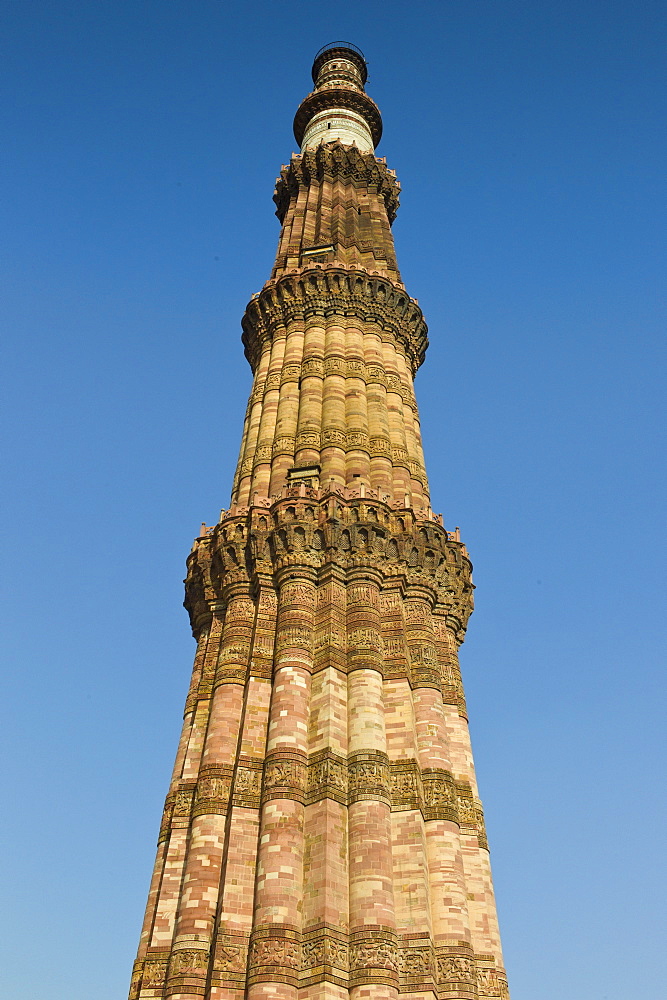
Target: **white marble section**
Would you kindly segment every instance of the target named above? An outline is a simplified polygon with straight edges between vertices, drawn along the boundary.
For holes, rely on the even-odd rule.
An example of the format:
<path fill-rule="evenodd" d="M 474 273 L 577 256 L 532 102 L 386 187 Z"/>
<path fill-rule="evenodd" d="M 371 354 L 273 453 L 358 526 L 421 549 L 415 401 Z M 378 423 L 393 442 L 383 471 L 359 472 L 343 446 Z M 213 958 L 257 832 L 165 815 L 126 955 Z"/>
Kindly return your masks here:
<path fill-rule="evenodd" d="M 323 142 L 338 140 L 346 145 L 356 145 L 361 152 L 375 152 L 369 127 L 363 117 L 355 112 L 347 109 L 337 109 L 333 108 L 316 114 L 309 123 L 304 136 L 301 151 L 318 145 Z"/>

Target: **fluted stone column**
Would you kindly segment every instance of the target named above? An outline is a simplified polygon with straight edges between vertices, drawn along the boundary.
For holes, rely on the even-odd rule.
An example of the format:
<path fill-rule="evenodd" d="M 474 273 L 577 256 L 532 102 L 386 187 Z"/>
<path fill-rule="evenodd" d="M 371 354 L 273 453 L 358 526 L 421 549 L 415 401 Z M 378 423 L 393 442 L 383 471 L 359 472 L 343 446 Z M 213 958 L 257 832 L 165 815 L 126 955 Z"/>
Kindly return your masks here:
<path fill-rule="evenodd" d="M 374 998 L 394 998 L 398 991 L 398 970 L 396 926 L 394 907 L 389 772 L 383 694 L 383 669 L 379 603 L 379 579 L 369 570 L 359 569 L 348 574 L 347 599 L 348 687 L 349 845 L 350 871 L 350 997 L 364 997 L 371 985 Z"/>
<path fill-rule="evenodd" d="M 254 924 L 250 947 L 249 980 L 249 998 L 280 997 L 290 1000 L 297 997 L 301 954 L 304 835 L 304 806 L 311 676 L 313 667 L 312 637 L 314 620 L 315 586 L 314 574 L 300 565 L 283 571 L 280 577 L 276 653 L 264 775 L 262 815 L 256 880 Z"/>

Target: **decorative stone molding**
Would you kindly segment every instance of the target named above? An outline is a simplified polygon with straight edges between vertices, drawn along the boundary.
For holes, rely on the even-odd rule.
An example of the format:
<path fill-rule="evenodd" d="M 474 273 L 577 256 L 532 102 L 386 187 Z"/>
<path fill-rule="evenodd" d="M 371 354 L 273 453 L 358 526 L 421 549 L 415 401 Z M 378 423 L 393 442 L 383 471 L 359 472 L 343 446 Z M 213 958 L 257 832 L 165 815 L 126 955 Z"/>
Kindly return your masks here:
<path fill-rule="evenodd" d="M 296 141 L 301 146 L 308 123 L 319 112 L 331 109 L 347 109 L 362 117 L 366 122 L 370 130 L 374 146 L 378 146 L 382 133 L 382 121 L 379 109 L 373 100 L 363 91 L 340 87 L 327 87 L 312 92 L 303 100 L 296 113 L 293 128 Z"/>
<path fill-rule="evenodd" d="M 317 753 L 309 758 L 306 791 L 306 802 L 310 804 L 325 798 L 331 798 L 346 806 L 348 802 L 348 775 L 347 760 L 334 754 L 329 749 Z"/>
<path fill-rule="evenodd" d="M 214 985 L 244 984 L 247 967 L 249 940 L 248 935 L 224 933 L 217 934 L 213 965 L 213 981 Z"/>
<path fill-rule="evenodd" d="M 302 803 L 305 801 L 307 769 L 307 764 L 305 758 L 295 752 L 277 751 L 267 756 L 264 768 L 264 778 L 262 796 L 262 801 L 278 798 L 287 798 L 294 799 Z"/>
<path fill-rule="evenodd" d="M 401 986 L 412 991 L 418 989 L 433 989 L 433 985 L 437 982 L 436 960 L 435 953 L 432 943 L 428 940 L 423 943 L 413 941 L 402 945 L 399 950 L 399 973 Z"/>
<path fill-rule="evenodd" d="M 233 769 L 229 767 L 207 767 L 201 769 L 197 783 L 193 812 L 193 816 L 208 814 L 225 814 L 228 808 Z"/>
<path fill-rule="evenodd" d="M 346 574 L 365 568 L 376 575 L 380 587 L 422 587 L 436 616 L 460 642 L 473 604 L 470 561 L 460 555 L 461 544 L 450 540 L 439 522 L 416 518 L 413 511 L 398 512 L 370 489 L 365 496 L 342 498 L 335 493 L 300 486 L 287 489 L 265 508 L 244 508 L 228 515 L 207 535 L 197 540 L 189 561 L 185 603 L 195 620 L 203 607 L 223 598 L 229 585 L 241 586 L 249 596 L 259 573 L 297 572 L 326 573 L 333 564 Z M 383 635 L 385 660 L 379 635 L 361 627 L 353 633 L 349 648 L 366 649 L 396 677 L 409 649 L 410 664 L 404 667 L 413 685 L 438 687 L 463 704 L 460 675 L 447 650 L 438 658 L 431 640 L 416 640 L 405 647 L 398 632 Z M 263 663 L 263 677 L 270 668 L 263 636 L 256 632 L 258 659 L 254 656 L 252 642 L 224 641 L 219 653 L 215 683 L 244 683 L 249 663 L 255 675 Z M 292 647 L 312 651 L 314 627 L 294 623 L 278 631 L 278 650 Z M 251 601 L 244 613 L 250 629 L 255 613 Z M 458 558 L 448 558 L 453 550 Z"/>
<path fill-rule="evenodd" d="M 392 811 L 401 811 L 411 809 L 418 810 L 423 809 L 424 795 L 424 788 L 421 772 L 417 760 L 401 760 L 390 763 L 391 791 L 391 797 Z"/>
<path fill-rule="evenodd" d="M 162 959 L 157 959 L 147 958 L 143 966 L 143 972 L 141 980 L 141 988 L 151 988 L 156 989 L 162 987 L 165 981 L 167 974 L 168 956 Z"/>
<path fill-rule="evenodd" d="M 305 359 L 301 364 L 290 365 L 289 369 L 299 371 L 296 379 L 290 375 L 289 381 L 297 381 L 301 378 L 324 378 L 328 375 L 338 375 L 343 378 L 353 377 L 362 379 L 367 386 L 379 385 L 400 396 L 402 402 L 417 413 L 416 399 L 412 388 L 394 374 L 386 371 L 376 364 L 370 366 L 363 361 L 328 355 L 326 359 L 316 358 Z M 275 373 L 256 385 L 253 391 L 254 402 L 262 403 L 269 392 L 276 389 L 285 380 L 280 373 Z M 317 433 L 321 428 L 316 427 Z"/>
<path fill-rule="evenodd" d="M 480 1000 L 508 1000 L 509 996 L 507 985 L 507 981 L 504 973 L 494 968 L 482 967 L 478 965 L 477 972 L 477 987 Z"/>
<path fill-rule="evenodd" d="M 457 799 L 457 785 L 452 774 L 448 770 L 434 768 L 422 770 L 422 779 L 424 791 L 424 819 L 429 820 L 443 820 L 458 823 L 459 817 Z"/>
<path fill-rule="evenodd" d="M 381 928 L 369 928 L 351 933 L 349 951 L 350 977 L 350 986 L 357 986 L 365 984 L 382 983 L 393 986 L 398 986 L 399 959 L 396 936 Z"/>
<path fill-rule="evenodd" d="M 349 794 L 349 804 L 365 799 L 380 800 L 391 803 L 389 764 L 386 754 L 379 751 L 366 751 L 349 755 L 348 760 Z"/>
<path fill-rule="evenodd" d="M 234 805 L 249 808 L 259 808 L 261 801 L 261 796 L 263 769 L 263 759 L 251 762 L 246 762 L 238 766 L 234 780 L 232 801 Z"/>
<path fill-rule="evenodd" d="M 169 792 L 166 798 L 160 825 L 158 837 L 158 845 L 168 839 L 170 832 L 172 823 L 174 792 Z"/>
<path fill-rule="evenodd" d="M 187 826 L 190 818 L 193 800 L 194 788 L 191 786 L 179 789 L 175 794 L 173 800 L 172 823 L 180 819 L 179 825 L 183 825 Z"/>
<path fill-rule="evenodd" d="M 302 942 L 301 984 L 306 985 L 309 978 L 314 977 L 319 973 L 322 978 L 342 979 L 346 983 L 349 964 L 349 949 L 347 936 L 339 930 L 328 928 L 304 932 Z M 335 974 L 332 977 L 327 972 Z"/>
<path fill-rule="evenodd" d="M 209 951 L 189 948 L 182 950 L 173 950 L 169 965 L 169 979 L 185 977 L 205 978 L 207 973 L 209 957 Z"/>
<path fill-rule="evenodd" d="M 274 982 L 284 982 L 296 986 L 298 982 L 298 975 L 301 965 L 301 949 L 300 934 L 297 929 L 277 924 L 256 926 L 251 935 L 248 966 L 249 970 L 248 980 L 250 984 L 263 981 Z"/>
<path fill-rule="evenodd" d="M 472 955 L 460 954 L 443 954 L 438 950 L 437 960 L 438 978 L 440 989 L 445 991 L 445 995 L 455 995 L 476 1000 L 478 994 L 475 961 Z"/>
<path fill-rule="evenodd" d="M 337 263 L 315 267 L 304 267 L 267 283 L 257 297 L 251 300 L 242 321 L 243 341 L 249 363 L 254 371 L 259 360 L 262 342 L 272 339 L 275 330 L 297 319 L 303 323 L 310 314 L 339 314 L 343 317 L 353 315 L 362 322 L 375 324 L 392 336 L 405 353 L 414 374 L 423 361 L 427 345 L 427 327 L 419 306 L 409 298 L 402 287 L 387 278 L 370 274 L 355 268 L 348 269 Z"/>

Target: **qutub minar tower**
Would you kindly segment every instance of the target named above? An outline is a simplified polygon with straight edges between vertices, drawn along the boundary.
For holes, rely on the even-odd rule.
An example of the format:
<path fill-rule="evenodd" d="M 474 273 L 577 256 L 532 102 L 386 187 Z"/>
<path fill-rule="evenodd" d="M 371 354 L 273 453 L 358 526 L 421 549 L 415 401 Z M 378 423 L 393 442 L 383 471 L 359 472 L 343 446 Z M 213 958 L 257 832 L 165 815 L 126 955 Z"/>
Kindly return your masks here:
<path fill-rule="evenodd" d="M 422 312 L 400 280 L 390 227 L 398 207 L 399 183 L 375 150 L 382 132 L 380 110 L 365 93 L 366 63 L 356 46 L 337 41 L 319 52 L 313 66 L 314 91 L 299 106 L 293 126 L 301 151 L 281 170 L 274 196 L 282 228 L 272 276 L 248 307 L 242 322 L 245 351 L 254 375 L 229 509 L 214 527 L 203 526 L 188 561 L 185 601 L 198 645 L 178 754 L 164 811 L 156 862 L 129 997 L 222 1000 L 354 1000 L 507 998 L 484 822 L 476 785 L 457 653 L 472 607 L 471 564 L 457 531 L 448 532 L 430 506 L 413 381 L 428 344 Z"/>

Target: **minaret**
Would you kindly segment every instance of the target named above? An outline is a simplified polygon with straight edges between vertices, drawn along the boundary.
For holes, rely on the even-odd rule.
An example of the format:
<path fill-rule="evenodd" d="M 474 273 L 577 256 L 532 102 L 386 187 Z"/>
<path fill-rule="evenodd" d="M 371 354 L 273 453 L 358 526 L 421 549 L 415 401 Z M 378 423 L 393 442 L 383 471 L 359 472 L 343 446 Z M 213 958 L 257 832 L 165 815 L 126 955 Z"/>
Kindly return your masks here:
<path fill-rule="evenodd" d="M 282 228 L 272 277 L 249 304 L 242 322 L 244 348 L 254 376 L 229 508 L 214 527 L 203 527 L 188 560 L 186 600 L 197 648 L 179 748 L 167 800 L 130 998 L 192 1000 L 395 1000 L 399 995 L 425 1000 L 507 998 L 482 808 L 476 786 L 457 652 L 472 608 L 471 563 L 457 531 L 448 532 L 430 506 L 413 380 L 427 347 L 427 328 L 417 302 L 407 294 L 398 271 L 390 227 L 398 206 L 399 183 L 375 150 L 382 132 L 379 109 L 365 93 L 366 63 L 357 47 L 338 41 L 318 52 L 313 67 L 314 88 L 295 113 L 294 132 L 302 151 L 280 172 L 274 197 Z"/>

